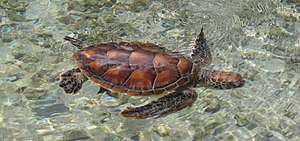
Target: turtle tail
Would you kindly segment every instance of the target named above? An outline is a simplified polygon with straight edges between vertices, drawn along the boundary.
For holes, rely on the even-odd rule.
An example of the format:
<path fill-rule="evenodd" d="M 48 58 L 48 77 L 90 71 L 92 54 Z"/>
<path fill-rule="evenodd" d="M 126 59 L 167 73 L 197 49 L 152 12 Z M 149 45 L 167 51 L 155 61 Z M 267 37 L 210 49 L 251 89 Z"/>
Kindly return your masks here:
<path fill-rule="evenodd" d="M 73 45 L 77 47 L 79 49 L 80 49 L 84 48 L 82 42 L 80 40 L 67 36 L 66 37 L 65 35 L 64 40 L 68 41 Z"/>
<path fill-rule="evenodd" d="M 70 94 L 74 94 L 78 92 L 81 88 L 83 83 L 88 80 L 81 72 L 79 68 L 74 68 L 76 69 L 69 70 L 65 72 L 60 75 L 60 81 L 59 86 L 64 89 L 65 93 Z"/>

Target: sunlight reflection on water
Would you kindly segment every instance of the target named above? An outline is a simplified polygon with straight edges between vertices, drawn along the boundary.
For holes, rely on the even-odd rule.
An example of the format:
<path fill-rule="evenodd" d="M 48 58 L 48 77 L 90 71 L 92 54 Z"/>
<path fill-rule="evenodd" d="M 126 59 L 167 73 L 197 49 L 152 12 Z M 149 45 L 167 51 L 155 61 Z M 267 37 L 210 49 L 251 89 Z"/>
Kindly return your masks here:
<path fill-rule="evenodd" d="M 299 131 L 300 117 L 299 113 L 300 101 L 299 97 L 300 85 L 299 67 L 300 50 L 299 5 L 288 0 L 280 2 L 276 0 L 257 0 L 244 2 L 237 0 L 221 1 L 217 0 L 203 1 L 187 0 L 177 1 L 131 0 L 124 2 L 111 0 L 107 1 L 64 1 L 52 0 L 10 1 L 4 0 L 0 5 L 1 48 L 0 57 L 0 82 L 1 86 L 0 105 L 0 138 L 7 140 L 60 140 L 65 139 L 106 140 L 126 139 L 139 140 L 250 140 L 299 140 Z M 213 62 L 208 68 L 240 72 L 245 78 L 247 83 L 243 88 L 231 90 L 213 90 L 201 88 L 196 89 L 200 96 L 194 105 L 177 113 L 158 119 L 137 120 L 121 118 L 117 113 L 129 103 L 133 105 L 145 104 L 158 97 L 130 97 L 124 96 L 117 99 L 110 97 L 105 94 L 97 94 L 98 88 L 95 84 L 89 83 L 85 84 L 79 95 L 66 95 L 58 86 L 59 74 L 74 67 L 75 63 L 71 55 L 76 49 L 62 39 L 65 35 L 74 34 L 87 44 L 110 41 L 133 41 L 152 42 L 172 50 L 179 51 L 186 55 L 190 54 L 194 38 L 203 26 L 213 57 Z"/>

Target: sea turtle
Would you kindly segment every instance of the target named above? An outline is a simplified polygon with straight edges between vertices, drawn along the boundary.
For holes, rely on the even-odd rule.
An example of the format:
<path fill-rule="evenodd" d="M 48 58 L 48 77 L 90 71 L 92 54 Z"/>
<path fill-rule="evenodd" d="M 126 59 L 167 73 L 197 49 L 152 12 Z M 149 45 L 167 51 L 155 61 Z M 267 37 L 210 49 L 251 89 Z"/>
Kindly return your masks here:
<path fill-rule="evenodd" d="M 59 86 L 63 88 L 65 92 L 73 94 L 77 93 L 85 81 L 90 80 L 106 90 L 119 93 L 123 93 L 132 96 L 145 96 L 164 93 L 166 94 L 157 100 L 143 106 L 137 107 L 129 107 L 122 111 L 121 115 L 125 117 L 131 117 L 141 119 L 151 117 L 158 117 L 165 116 L 190 106 L 197 98 L 197 93 L 190 88 L 200 86 L 211 87 L 219 89 L 226 89 L 237 88 L 243 86 L 245 82 L 239 73 L 231 72 L 226 72 L 218 70 L 209 70 L 201 69 L 210 64 L 212 59 L 211 54 L 204 37 L 203 28 L 201 28 L 201 33 L 196 37 L 192 57 L 187 57 L 177 52 L 173 52 L 157 45 L 152 43 L 132 42 L 109 42 L 96 44 L 88 46 L 83 45 L 79 40 L 66 36 L 64 39 L 68 41 L 79 49 L 73 56 L 77 62 L 78 67 L 61 74 L 61 77 Z"/>

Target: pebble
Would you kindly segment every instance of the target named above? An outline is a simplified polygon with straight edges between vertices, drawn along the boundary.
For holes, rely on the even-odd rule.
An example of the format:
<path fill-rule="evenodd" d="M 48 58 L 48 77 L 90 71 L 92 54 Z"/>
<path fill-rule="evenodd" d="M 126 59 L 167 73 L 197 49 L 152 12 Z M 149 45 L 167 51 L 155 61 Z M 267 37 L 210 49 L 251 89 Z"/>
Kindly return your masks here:
<path fill-rule="evenodd" d="M 162 137 L 166 137 L 165 136 L 169 135 L 171 129 L 165 125 L 164 124 L 160 124 L 157 128 L 157 129 L 154 130 Z"/>
<path fill-rule="evenodd" d="M 91 138 L 90 136 L 85 130 L 81 129 L 75 129 L 68 131 L 64 132 L 63 140 L 67 141 L 74 140 L 87 139 Z"/>

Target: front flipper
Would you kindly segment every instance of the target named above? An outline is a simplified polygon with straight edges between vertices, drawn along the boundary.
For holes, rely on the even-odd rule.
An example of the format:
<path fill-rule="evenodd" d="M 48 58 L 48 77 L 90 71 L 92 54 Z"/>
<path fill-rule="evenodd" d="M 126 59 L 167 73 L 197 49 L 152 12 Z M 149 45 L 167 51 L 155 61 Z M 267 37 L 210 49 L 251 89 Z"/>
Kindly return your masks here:
<path fill-rule="evenodd" d="M 79 68 L 74 68 L 76 69 L 68 70 L 68 71 L 61 74 L 60 77 L 60 81 L 59 86 L 64 89 L 65 93 L 70 94 L 74 94 L 78 92 L 81 88 L 83 83 L 88 80 L 81 72 Z"/>
<path fill-rule="evenodd" d="M 231 72 L 227 72 L 216 70 L 203 70 L 203 72 L 199 73 L 199 79 L 197 83 L 197 85 L 199 85 L 205 87 L 211 87 L 219 89 L 228 89 L 242 87 L 245 83 L 245 82 L 239 73 Z"/>
<path fill-rule="evenodd" d="M 122 112 L 121 111 L 121 115 L 124 117 L 130 117 L 140 119 L 142 119 L 150 117 L 154 117 L 156 118 L 165 116 L 175 112 L 192 105 L 192 104 L 197 98 L 197 93 L 194 91 L 190 89 L 184 89 L 184 90 L 173 92 L 166 95 L 160 98 L 156 101 L 152 101 L 152 102 L 146 105 L 139 107 L 130 107 Z"/>
<path fill-rule="evenodd" d="M 203 28 L 201 28 L 201 32 L 200 33 L 197 37 L 195 41 L 195 43 L 192 56 L 192 60 L 196 63 L 199 65 L 197 66 L 201 66 L 203 67 L 211 63 L 212 59 L 212 58 L 209 47 L 207 46 L 206 39 L 205 40 L 204 35 Z"/>

